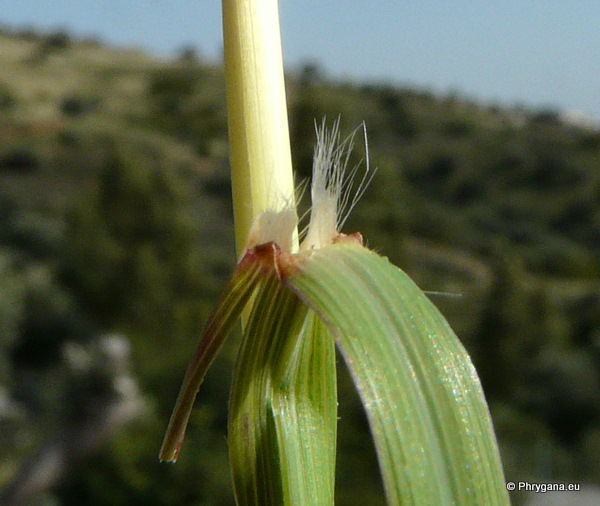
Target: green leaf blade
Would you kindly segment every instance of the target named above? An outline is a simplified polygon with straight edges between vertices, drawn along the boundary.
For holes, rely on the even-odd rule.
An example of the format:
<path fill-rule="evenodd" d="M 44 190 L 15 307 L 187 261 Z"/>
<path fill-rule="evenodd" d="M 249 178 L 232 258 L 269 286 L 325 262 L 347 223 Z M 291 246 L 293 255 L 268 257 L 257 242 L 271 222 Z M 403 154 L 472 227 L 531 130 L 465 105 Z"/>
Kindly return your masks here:
<path fill-rule="evenodd" d="M 230 460 L 237 503 L 243 505 L 319 504 L 324 506 L 333 504 L 335 469 L 335 443 L 337 422 L 335 352 L 334 341 L 318 318 L 302 304 L 299 299 L 274 276 L 272 280 L 264 283 L 256 295 L 253 309 L 245 333 L 234 375 L 229 416 L 229 434 Z"/>
<path fill-rule="evenodd" d="M 197 393 L 206 373 L 260 281 L 265 275 L 265 269 L 254 251 L 250 251 L 240 261 L 205 326 L 202 336 L 186 372 L 169 423 L 159 454 L 159 461 L 164 462 L 176 462 L 185 434 L 186 429 Z"/>
<path fill-rule="evenodd" d="M 328 325 L 350 369 L 368 414 L 379 458 L 388 499 L 391 504 L 507 504 L 508 500 L 491 420 L 476 373 L 466 352 L 440 313 L 406 275 L 383 258 L 357 244 L 344 242 L 312 252 L 289 271 L 286 282 Z"/>

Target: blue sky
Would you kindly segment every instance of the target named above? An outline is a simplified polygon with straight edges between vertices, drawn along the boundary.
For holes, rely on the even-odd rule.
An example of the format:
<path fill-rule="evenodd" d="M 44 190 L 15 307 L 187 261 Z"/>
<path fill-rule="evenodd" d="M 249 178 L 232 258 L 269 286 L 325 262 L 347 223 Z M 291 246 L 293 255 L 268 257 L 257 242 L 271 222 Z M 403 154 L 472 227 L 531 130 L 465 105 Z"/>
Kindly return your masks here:
<path fill-rule="evenodd" d="M 356 81 L 371 80 L 422 87 L 441 93 L 455 91 L 479 101 L 511 105 L 521 104 L 532 107 L 554 106 L 564 110 L 581 111 L 600 120 L 600 0 L 376 0 L 279 0 L 286 67 L 293 68 L 307 61 L 317 62 L 331 77 L 346 77 Z M 32 26 L 44 29 L 65 28 L 79 35 L 94 35 L 111 44 L 142 47 L 160 54 L 175 53 L 181 46 L 192 44 L 206 57 L 218 59 L 221 53 L 221 16 L 219 0 L 5 0 L 0 11 L 0 23 L 19 27 Z"/>

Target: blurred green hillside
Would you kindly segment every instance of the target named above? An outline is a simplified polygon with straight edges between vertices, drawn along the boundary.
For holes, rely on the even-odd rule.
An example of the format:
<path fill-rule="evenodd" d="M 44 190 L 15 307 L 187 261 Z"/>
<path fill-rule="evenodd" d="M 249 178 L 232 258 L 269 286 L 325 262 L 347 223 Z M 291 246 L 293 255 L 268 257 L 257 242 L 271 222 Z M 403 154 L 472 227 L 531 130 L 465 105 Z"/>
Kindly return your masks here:
<path fill-rule="evenodd" d="M 226 429 L 227 397 L 239 336 L 232 336 L 203 384 L 178 465 L 160 465 L 156 455 L 184 372 L 206 317 L 235 264 L 227 153 L 227 125 L 222 67 L 204 61 L 191 47 L 176 58 L 165 62 L 140 51 L 110 48 L 95 40 L 73 40 L 66 32 L 46 33 L 0 31 L 0 476 L 0 503 L 36 505 L 232 505 L 233 499 L 227 463 Z M 379 173 L 345 225 L 346 232 L 361 230 L 368 244 L 408 272 L 431 295 L 470 352 L 482 380 L 496 428 L 509 481 L 600 483 L 600 129 L 571 122 L 557 111 L 482 105 L 461 97 L 387 85 L 334 82 L 317 65 L 309 64 L 287 77 L 294 164 L 300 181 L 310 175 L 315 120 L 341 118 L 342 131 L 348 134 L 364 120 L 367 125 L 370 161 Z M 385 504 L 365 416 L 345 370 L 340 363 L 340 424 L 337 505 Z M 364 159 L 365 149 L 358 141 L 354 162 Z M 515 505 L 526 497 L 515 493 Z"/>

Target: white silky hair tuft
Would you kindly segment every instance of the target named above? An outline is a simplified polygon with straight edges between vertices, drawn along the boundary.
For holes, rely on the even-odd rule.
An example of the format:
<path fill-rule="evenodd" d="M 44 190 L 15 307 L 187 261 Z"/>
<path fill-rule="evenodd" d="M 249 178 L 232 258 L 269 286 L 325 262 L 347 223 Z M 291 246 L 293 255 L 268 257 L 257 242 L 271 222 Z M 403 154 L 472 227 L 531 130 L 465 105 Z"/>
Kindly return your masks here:
<path fill-rule="evenodd" d="M 291 207 L 279 211 L 266 211 L 258 215 L 255 219 L 253 223 L 246 243 L 245 250 L 264 243 L 271 242 L 275 242 L 285 253 L 293 253 L 293 238 L 298 221 L 296 211 Z"/>
<path fill-rule="evenodd" d="M 368 186 L 375 172 L 370 170 L 367 136 L 364 122 L 351 133 L 347 138 L 341 141 L 338 118 L 328 131 L 325 118 L 320 126 L 315 125 L 317 140 L 313 158 L 313 171 L 311 189 L 311 197 L 312 203 L 307 235 L 301 245 L 300 250 L 317 249 L 332 243 L 333 239 L 337 236 L 348 216 Z M 356 133 L 363 129 L 366 156 L 364 172 L 358 184 L 354 184 L 358 172 L 363 163 L 361 161 L 351 169 L 347 169 L 349 160 L 353 149 Z"/>
<path fill-rule="evenodd" d="M 349 214 L 364 193 L 376 171 L 370 169 L 367 137 L 365 123 L 360 124 L 345 140 L 341 141 L 338 118 L 328 131 L 325 118 L 319 126 L 315 124 L 317 140 L 313 158 L 313 174 L 311 186 L 311 201 L 310 218 L 306 235 L 300 246 L 300 250 L 317 249 L 332 243 L 344 224 Z M 278 244 L 284 252 L 294 253 L 294 236 L 299 220 L 291 200 L 283 197 L 278 200 L 284 204 L 281 210 L 268 210 L 258 215 L 253 222 L 246 244 L 246 249 L 272 241 Z M 356 135 L 362 128 L 366 155 L 364 172 L 356 185 L 355 180 L 363 161 L 347 170 Z M 297 189 L 296 200 L 300 200 L 306 185 L 304 181 Z"/>

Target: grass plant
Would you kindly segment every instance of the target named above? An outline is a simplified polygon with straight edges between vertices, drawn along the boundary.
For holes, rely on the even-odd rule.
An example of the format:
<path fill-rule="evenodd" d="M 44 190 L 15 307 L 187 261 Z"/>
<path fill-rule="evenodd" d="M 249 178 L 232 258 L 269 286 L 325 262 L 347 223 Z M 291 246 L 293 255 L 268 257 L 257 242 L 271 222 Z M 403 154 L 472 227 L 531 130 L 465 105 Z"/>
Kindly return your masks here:
<path fill-rule="evenodd" d="M 306 234 L 298 234 L 286 109 L 277 0 L 223 0 L 223 15 L 234 212 L 239 262 L 214 311 L 187 372 L 159 456 L 166 461 L 176 461 L 196 394 L 206 372 L 238 317 L 245 316 L 244 335 L 235 370 L 229 409 L 229 450 L 236 500 L 239 505 L 326 505 L 334 503 L 335 453 L 337 410 L 335 343 L 349 368 L 369 419 L 389 504 L 508 504 L 508 498 L 494 432 L 481 386 L 470 358 L 441 314 L 418 287 L 401 270 L 363 245 L 361 233 L 345 235 L 339 230 L 347 215 L 344 210 L 356 204 L 351 191 L 363 192 L 371 176 L 368 168 L 355 186 L 353 181 L 358 169 L 347 167 L 354 136 L 341 143 L 337 122 L 329 132 L 324 125 L 319 129 L 313 167 L 311 216 Z"/>

